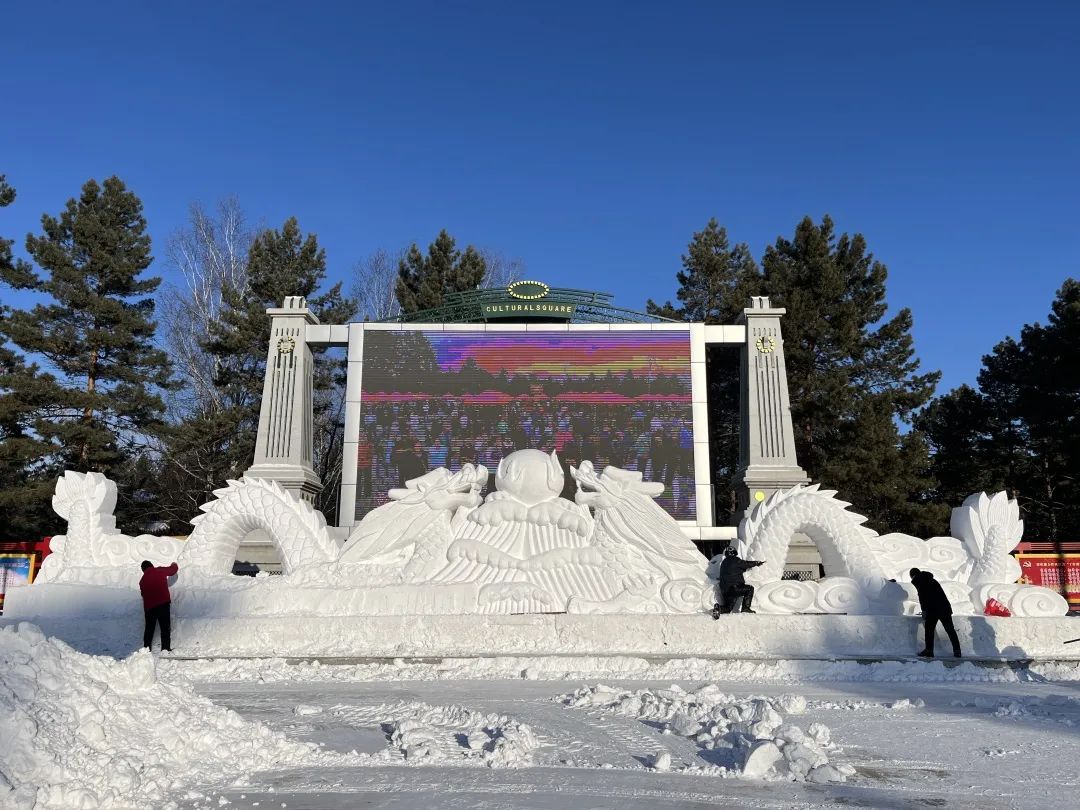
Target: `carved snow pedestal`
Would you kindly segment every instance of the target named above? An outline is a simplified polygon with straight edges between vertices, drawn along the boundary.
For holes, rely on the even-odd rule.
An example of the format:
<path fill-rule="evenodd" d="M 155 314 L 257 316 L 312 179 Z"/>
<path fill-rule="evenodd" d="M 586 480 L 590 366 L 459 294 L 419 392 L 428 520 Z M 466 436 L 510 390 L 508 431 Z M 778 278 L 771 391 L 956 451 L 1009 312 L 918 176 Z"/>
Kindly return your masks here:
<path fill-rule="evenodd" d="M 54 507 L 69 523 L 66 537 L 56 538 L 37 582 L 131 587 L 138 581 L 140 560 L 163 564 L 179 561 L 178 595 L 189 614 L 248 616 L 281 614 L 283 601 L 294 615 L 341 616 L 552 613 L 585 614 L 695 614 L 713 605 L 713 590 L 706 561 L 672 518 L 653 502 L 663 485 L 644 481 L 640 473 L 607 467 L 599 474 L 587 460 L 571 471 L 579 489 L 574 502 L 559 497 L 565 481 L 556 458 L 535 450 L 520 450 L 501 460 L 496 475 L 496 491 L 482 499 L 479 493 L 489 477 L 485 467 L 468 465 L 455 474 L 441 467 L 390 492 L 390 502 L 370 512 L 341 546 L 331 536 L 320 512 L 276 483 L 255 478 L 229 482 L 192 522 L 196 527 L 186 542 L 143 536 L 132 539 L 114 530 L 115 485 L 98 474 L 67 473 L 58 481 Z M 759 588 L 755 602 L 761 612 L 901 615 L 918 611 L 914 591 L 906 581 L 911 566 L 931 570 L 943 584 L 958 614 L 980 613 L 987 598 L 995 597 L 1017 616 L 1062 617 L 1068 608 L 1063 597 L 1045 588 L 1015 584 L 1020 569 L 1009 555 L 1023 533 L 1018 508 L 1004 493 L 974 495 L 953 513 L 953 537 L 924 540 L 900 534 L 876 535 L 831 492 L 796 486 L 761 503 L 739 528 L 741 555 L 766 562 L 747 576 Z M 230 575 L 239 542 L 253 530 L 265 531 L 280 551 L 284 575 L 252 579 Z M 812 537 L 820 550 L 827 576 L 818 583 L 780 580 L 789 541 L 797 531 Z"/>

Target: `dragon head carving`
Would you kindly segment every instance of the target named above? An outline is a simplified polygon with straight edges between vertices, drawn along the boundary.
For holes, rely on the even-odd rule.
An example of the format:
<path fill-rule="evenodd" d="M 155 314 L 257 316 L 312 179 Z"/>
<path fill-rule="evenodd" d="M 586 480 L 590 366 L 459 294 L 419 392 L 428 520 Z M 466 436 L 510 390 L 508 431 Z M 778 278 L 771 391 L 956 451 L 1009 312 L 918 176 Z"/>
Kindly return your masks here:
<path fill-rule="evenodd" d="M 597 474 L 591 461 L 584 460 L 578 468 L 571 466 L 571 474 L 577 484 L 578 490 L 575 497 L 576 503 L 601 510 L 612 508 L 631 495 L 638 495 L 655 498 L 664 492 L 663 483 L 643 481 L 642 472 L 625 470 L 611 466 L 605 467 L 602 473 Z"/>
<path fill-rule="evenodd" d="M 459 472 L 451 473 L 445 468 L 438 468 L 420 477 L 406 481 L 406 487 L 388 490 L 388 495 L 391 500 L 407 505 L 425 504 L 434 511 L 455 511 L 461 506 L 472 508 L 478 506 L 482 500 L 480 492 L 488 481 L 488 470 L 482 465 L 465 464 Z"/>

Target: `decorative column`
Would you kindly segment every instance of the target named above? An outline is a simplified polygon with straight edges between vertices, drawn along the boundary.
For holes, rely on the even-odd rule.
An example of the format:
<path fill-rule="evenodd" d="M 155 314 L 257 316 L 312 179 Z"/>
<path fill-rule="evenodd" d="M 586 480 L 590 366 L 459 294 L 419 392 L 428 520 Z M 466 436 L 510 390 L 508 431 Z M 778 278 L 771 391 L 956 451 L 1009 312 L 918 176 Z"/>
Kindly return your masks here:
<path fill-rule="evenodd" d="M 271 319 L 271 335 L 267 359 L 257 438 L 253 465 L 244 473 L 245 477 L 273 480 L 302 499 L 311 503 L 324 486 L 313 469 L 313 356 L 306 339 L 308 325 L 318 325 L 318 319 L 310 311 L 303 296 L 286 297 L 282 307 L 265 310 Z"/>
<path fill-rule="evenodd" d="M 751 508 L 777 491 L 810 482 L 796 458 L 780 320 L 787 310 L 771 307 L 768 297 L 753 297 L 750 305 L 739 317 L 738 322 L 747 325 L 741 363 L 739 466 L 734 479 L 738 502 L 737 516 L 741 517 Z"/>

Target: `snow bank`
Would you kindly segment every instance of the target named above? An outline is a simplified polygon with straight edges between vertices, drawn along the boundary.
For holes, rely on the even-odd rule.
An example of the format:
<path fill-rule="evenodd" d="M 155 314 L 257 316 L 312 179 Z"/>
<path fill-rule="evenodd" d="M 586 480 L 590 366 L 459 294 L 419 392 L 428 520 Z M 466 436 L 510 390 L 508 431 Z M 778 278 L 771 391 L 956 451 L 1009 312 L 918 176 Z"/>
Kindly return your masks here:
<path fill-rule="evenodd" d="M 122 661 L 80 654 L 56 639 L 46 639 L 36 626 L 22 624 L 0 630 L 0 806 L 7 808 L 101 808 L 158 806 L 189 784 L 225 783 L 251 771 L 288 766 L 339 764 L 350 760 L 307 743 L 297 743 L 196 695 L 188 686 L 163 683 L 157 676 L 154 658 L 144 650 Z"/>
<path fill-rule="evenodd" d="M 651 723 L 662 723 L 664 733 L 688 738 L 713 755 L 706 757 L 714 763 L 705 768 L 698 766 L 673 767 L 670 755 L 657 754 L 651 762 L 654 770 L 674 770 L 697 773 L 818 782 L 842 782 L 856 771 L 850 765 L 833 761 L 842 750 L 832 742 L 829 729 L 821 723 L 814 723 L 806 730 L 788 722 L 785 715 L 799 715 L 806 711 L 807 699 L 797 695 L 739 698 L 723 692 L 714 684 L 708 684 L 693 692 L 687 692 L 677 685 L 664 689 L 619 690 L 603 685 L 582 688 L 555 699 L 570 707 L 601 710 Z"/>
<path fill-rule="evenodd" d="M 852 661 L 713 661 L 698 659 L 675 659 L 658 662 L 636 657 L 600 656 L 584 657 L 553 656 L 543 657 L 448 658 L 432 662 L 398 660 L 385 663 L 321 663 L 317 661 L 294 663 L 281 659 L 160 660 L 159 667 L 170 678 L 185 678 L 197 682 L 308 682 L 478 680 L 509 679 L 542 680 L 590 680 L 604 678 L 647 681 L 712 681 L 785 683 L 795 680 L 810 682 L 967 682 L 1012 683 L 1031 681 L 1080 682 L 1080 665 L 1069 663 L 1034 663 L 1026 667 L 985 667 L 969 663 L 898 661 L 865 664 Z"/>

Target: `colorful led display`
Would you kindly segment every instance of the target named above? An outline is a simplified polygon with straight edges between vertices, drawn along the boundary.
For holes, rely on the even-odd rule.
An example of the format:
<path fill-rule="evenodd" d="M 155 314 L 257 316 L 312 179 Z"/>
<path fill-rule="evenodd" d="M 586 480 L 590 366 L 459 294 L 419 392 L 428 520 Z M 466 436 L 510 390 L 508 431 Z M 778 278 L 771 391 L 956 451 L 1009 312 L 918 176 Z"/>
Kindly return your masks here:
<path fill-rule="evenodd" d="M 689 332 L 643 330 L 562 332 L 402 330 L 365 332 L 361 389 L 361 416 L 357 456 L 357 519 L 387 500 L 386 491 L 441 465 L 455 471 L 468 462 L 486 465 L 492 475 L 500 459 L 516 449 L 533 448 L 556 452 L 567 473 L 564 497 L 573 497 L 574 487 L 567 468 L 588 458 L 600 469 L 609 464 L 642 472 L 646 479 L 665 483 L 665 492 L 656 500 L 678 520 L 696 519 L 693 447 Z"/>

